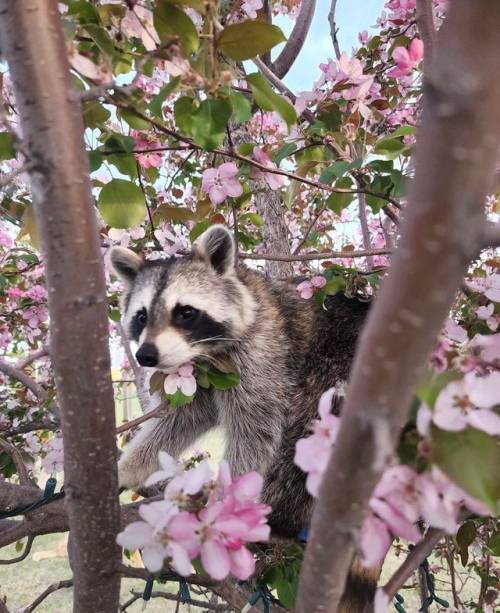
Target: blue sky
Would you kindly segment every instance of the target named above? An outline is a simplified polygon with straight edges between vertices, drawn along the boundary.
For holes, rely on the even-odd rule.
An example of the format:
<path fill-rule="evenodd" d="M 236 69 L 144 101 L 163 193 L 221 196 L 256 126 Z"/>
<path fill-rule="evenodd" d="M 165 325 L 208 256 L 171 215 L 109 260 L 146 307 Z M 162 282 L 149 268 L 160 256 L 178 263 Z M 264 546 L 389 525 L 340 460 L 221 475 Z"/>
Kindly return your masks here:
<path fill-rule="evenodd" d="M 328 22 L 329 0 L 317 0 L 317 4 L 314 19 L 305 44 L 293 67 L 284 79 L 286 83 L 294 93 L 309 90 L 314 82 L 319 76 L 319 64 L 329 57 L 334 57 Z M 366 29 L 370 33 L 371 28 L 382 11 L 385 0 L 337 0 L 336 20 L 339 30 L 338 34 L 341 50 L 350 54 L 352 47 L 358 45 L 357 38 L 358 32 Z M 280 26 L 287 36 L 291 28 L 291 21 L 285 18 L 279 18 L 274 21 Z"/>

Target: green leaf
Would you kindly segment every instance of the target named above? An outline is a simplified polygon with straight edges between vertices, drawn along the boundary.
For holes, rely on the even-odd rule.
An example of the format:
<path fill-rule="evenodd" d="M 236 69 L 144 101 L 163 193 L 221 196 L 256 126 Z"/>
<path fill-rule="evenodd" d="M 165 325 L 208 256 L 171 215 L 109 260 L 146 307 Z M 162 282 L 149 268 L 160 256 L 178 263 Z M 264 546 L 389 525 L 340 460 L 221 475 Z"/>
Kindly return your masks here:
<path fill-rule="evenodd" d="M 193 120 L 191 129 L 194 141 L 204 148 L 211 149 L 220 145 L 224 139 L 226 126 L 231 116 L 232 111 L 231 106 L 227 101 L 218 99 L 207 99 L 202 101 L 198 110 Z"/>
<path fill-rule="evenodd" d="M 174 106 L 174 114 L 175 122 L 181 132 L 187 135 L 190 133 L 191 118 L 197 110 L 194 104 L 194 100 L 187 96 L 182 96 L 175 101 Z"/>
<path fill-rule="evenodd" d="M 145 207 L 144 196 L 140 188 L 130 181 L 119 179 L 114 179 L 103 187 L 99 195 L 98 202 L 98 208 L 106 224 L 115 228 L 127 229 L 138 224 L 143 220 L 145 213 Z"/>
<path fill-rule="evenodd" d="M 98 151 L 94 150 L 88 152 L 89 159 L 90 171 L 93 172 L 97 170 L 101 166 L 103 161 L 103 157 L 101 153 Z"/>
<path fill-rule="evenodd" d="M 472 544 L 476 537 L 476 529 L 475 525 L 473 521 L 466 521 L 459 529 L 456 536 L 456 541 L 458 546 L 462 564 L 465 567 L 468 561 L 468 547 Z"/>
<path fill-rule="evenodd" d="M 212 367 L 207 373 L 208 379 L 211 385 L 215 388 L 219 390 L 227 390 L 232 388 L 238 385 L 240 381 L 240 374 L 232 372 L 228 373 L 224 373 Z"/>
<path fill-rule="evenodd" d="M 16 154 L 13 143 L 12 135 L 8 132 L 0 132 L 0 160 L 5 160 L 14 158 Z"/>
<path fill-rule="evenodd" d="M 94 24 L 86 24 L 85 29 L 96 44 L 103 53 L 108 56 L 113 56 L 117 53 L 115 49 L 114 44 L 104 27 Z"/>
<path fill-rule="evenodd" d="M 296 112 L 293 106 L 283 97 L 275 93 L 264 77 L 259 73 L 254 73 L 247 76 L 246 79 L 251 89 L 255 99 L 256 104 L 262 109 L 266 111 L 276 111 L 284 120 L 289 127 L 296 122 L 297 118 Z"/>
<path fill-rule="evenodd" d="M 83 108 L 83 117 L 85 125 L 88 128 L 94 129 L 102 125 L 110 118 L 111 114 L 109 110 L 105 108 L 102 104 L 97 101 L 92 101 L 84 103 Z"/>
<path fill-rule="evenodd" d="M 391 177 L 386 175 L 381 175 L 375 177 L 370 186 L 368 186 L 371 191 L 385 195 L 390 193 L 393 185 Z M 376 196 L 366 194 L 366 203 L 376 215 L 387 203 L 386 199 Z"/>
<path fill-rule="evenodd" d="M 160 89 L 159 93 L 152 98 L 149 104 L 148 109 L 153 115 L 158 117 L 162 117 L 162 106 L 165 101 L 169 96 L 172 93 L 176 90 L 180 82 L 180 77 L 178 76 L 170 79 L 169 83 Z"/>
<path fill-rule="evenodd" d="M 415 134 L 417 129 L 416 126 L 407 125 L 405 126 L 401 126 L 399 127 L 393 132 L 390 135 L 391 138 L 402 136 L 412 135 Z"/>
<path fill-rule="evenodd" d="M 432 460 L 458 485 L 470 495 L 483 501 L 491 508 L 494 514 L 500 513 L 500 472 L 498 468 L 500 464 L 500 446 L 497 440 L 482 431 L 469 428 L 459 432 L 450 432 L 441 430 L 434 426 L 432 430 Z"/>
<path fill-rule="evenodd" d="M 117 114 L 120 118 L 127 122 L 130 127 L 137 130 L 141 131 L 150 130 L 150 123 L 138 116 L 134 113 L 126 109 L 118 109 Z"/>
<path fill-rule="evenodd" d="M 284 580 L 281 581 L 276 585 L 278 598 L 283 606 L 288 609 L 292 609 L 294 607 L 298 589 L 298 578 L 290 581 Z"/>
<path fill-rule="evenodd" d="M 498 531 L 492 535 L 489 540 L 487 546 L 490 552 L 493 556 L 500 556 L 500 531 Z"/>
<path fill-rule="evenodd" d="M 232 114 L 231 118 L 236 124 L 242 123 L 247 121 L 251 118 L 252 114 L 251 108 L 251 104 L 247 97 L 240 92 L 230 90 L 229 97 L 232 108 Z"/>
<path fill-rule="evenodd" d="M 334 295 L 345 289 L 346 285 L 345 279 L 339 276 L 335 276 L 328 280 L 322 291 L 328 295 Z"/>
<path fill-rule="evenodd" d="M 190 233 L 189 237 L 191 242 L 193 242 L 207 230 L 212 224 L 210 220 L 205 220 L 199 222 L 195 224 Z"/>
<path fill-rule="evenodd" d="M 244 222 L 248 221 L 254 225 L 258 227 L 263 227 L 264 225 L 264 221 L 262 217 L 258 214 L 253 212 L 243 213 L 239 218 L 240 222 Z"/>
<path fill-rule="evenodd" d="M 334 179 L 340 179 L 348 170 L 351 166 L 351 163 L 347 161 L 336 161 L 322 172 L 319 178 L 320 183 L 330 184 Z"/>
<path fill-rule="evenodd" d="M 279 43 L 286 41 L 286 38 L 280 28 L 264 21 L 252 20 L 247 20 L 242 22 L 226 26 L 220 34 L 217 40 L 217 45 L 222 54 L 231 59 L 237 61 L 241 61 L 254 58 L 267 52 Z"/>
<path fill-rule="evenodd" d="M 116 133 L 115 133 L 106 138 L 103 147 L 104 151 L 112 153 L 130 153 L 134 151 L 135 145 L 135 138 Z"/>
<path fill-rule="evenodd" d="M 166 377 L 165 373 L 159 371 L 155 371 L 150 379 L 149 386 L 149 391 L 152 396 L 155 393 L 163 390 L 165 377 Z"/>
<path fill-rule="evenodd" d="M 281 147 L 273 154 L 272 158 L 275 164 L 279 166 L 282 161 L 287 157 L 293 154 L 297 149 L 297 145 L 294 143 L 287 143 Z"/>
<path fill-rule="evenodd" d="M 119 154 L 114 155 L 110 155 L 106 156 L 106 160 L 109 164 L 113 164 L 118 170 L 121 174 L 126 175 L 133 179 L 137 178 L 137 163 L 135 157 L 131 154 L 125 155 Z"/>
<path fill-rule="evenodd" d="M 198 50 L 200 42 L 197 30 L 193 22 L 183 10 L 176 7 L 166 0 L 160 0 L 153 11 L 153 23 L 162 43 L 168 42 L 175 38 L 179 38 L 183 52 L 187 55 L 194 53 Z"/>
<path fill-rule="evenodd" d="M 175 393 L 171 395 L 166 394 L 166 398 L 167 398 L 171 408 L 177 408 L 184 405 L 191 403 L 194 397 L 194 393 L 192 396 L 187 396 L 178 388 Z"/>
<path fill-rule="evenodd" d="M 423 378 L 417 387 L 416 394 L 419 400 L 424 403 L 432 409 L 439 394 L 443 388 L 447 386 L 451 382 L 457 380 L 461 377 L 460 373 L 450 370 L 437 374 L 433 371 L 429 371 Z"/>
<path fill-rule="evenodd" d="M 377 159 L 367 164 L 367 166 L 377 172 L 382 173 L 391 173 L 393 169 L 393 160 L 385 160 Z"/>
<path fill-rule="evenodd" d="M 354 198 L 355 194 L 349 193 L 333 193 L 327 198 L 326 202 L 327 206 L 333 211 L 338 214 L 352 202 Z M 348 177 L 342 177 L 335 182 L 335 187 L 342 188 L 352 188 L 352 180 Z"/>

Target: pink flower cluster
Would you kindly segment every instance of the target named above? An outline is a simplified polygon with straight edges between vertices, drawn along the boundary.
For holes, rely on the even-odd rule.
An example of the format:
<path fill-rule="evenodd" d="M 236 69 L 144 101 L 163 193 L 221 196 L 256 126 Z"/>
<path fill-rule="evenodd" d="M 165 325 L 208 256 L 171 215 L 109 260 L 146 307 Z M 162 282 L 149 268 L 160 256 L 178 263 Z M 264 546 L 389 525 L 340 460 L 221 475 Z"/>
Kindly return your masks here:
<path fill-rule="evenodd" d="M 459 526 L 459 514 L 461 507 L 465 506 L 475 513 L 487 515 L 489 511 L 485 504 L 472 498 L 451 482 L 436 466 L 429 472 L 418 474 L 413 468 L 403 465 L 389 467 L 384 473 L 369 503 L 369 513 L 362 526 L 360 544 L 364 562 L 368 565 L 375 565 L 383 561 L 394 538 L 399 537 L 415 542 L 420 540 L 420 532 L 415 523 L 422 518 L 428 525 L 445 530 L 453 535 Z M 339 429 L 340 419 L 331 413 L 331 404 L 335 389 L 331 388 L 321 396 L 319 407 L 320 419 L 313 422 L 313 432 L 311 436 L 299 440 L 296 445 L 295 462 L 307 475 L 306 487 L 313 496 L 317 496 Z"/>
<path fill-rule="evenodd" d="M 222 164 L 216 168 L 208 168 L 202 174 L 202 190 L 208 194 L 211 202 L 215 205 L 220 204 L 228 197 L 237 197 L 243 194 L 243 189 L 237 178 L 238 168 L 234 162 L 228 162 Z"/>
<path fill-rule="evenodd" d="M 469 372 L 460 380 L 451 382 L 441 390 L 436 400 L 433 413 L 426 405 L 422 405 L 419 410 L 417 423 L 421 435 L 427 435 L 431 421 L 441 429 L 451 431 L 461 431 L 468 427 L 472 427 L 485 432 L 493 436 L 500 436 L 500 416 L 493 407 L 500 405 L 500 372 L 493 372 L 480 377 L 475 372 Z"/>
<path fill-rule="evenodd" d="M 144 563 L 151 572 L 160 571 L 166 558 L 180 575 L 188 575 L 191 570 L 191 560 L 199 557 L 204 568 L 214 579 L 221 580 L 230 574 L 243 581 L 251 576 L 255 567 L 255 559 L 244 543 L 264 541 L 269 538 L 270 529 L 265 520 L 271 508 L 258 502 L 263 483 L 262 477 L 254 471 L 233 479 L 226 461 L 220 463 L 218 475 L 215 480 L 206 460 L 188 470 L 184 470 L 185 465 L 180 465 L 163 451 L 159 456 L 162 469 L 150 477 L 147 484 L 165 479 L 171 479 L 166 487 L 163 501 L 140 505 L 139 513 L 142 520 L 130 524 L 117 536 L 117 543 L 129 549 L 141 549 Z M 194 496 L 198 505 L 200 500 L 206 500 L 206 504 L 201 510 L 193 511 Z"/>
<path fill-rule="evenodd" d="M 192 363 L 185 363 L 174 370 L 167 375 L 164 381 L 164 390 L 167 395 L 174 395 L 179 388 L 185 396 L 191 396 L 195 394 L 197 387 L 196 380 L 194 374 L 194 367 Z"/>
<path fill-rule="evenodd" d="M 313 277 L 309 280 L 306 280 L 297 285 L 296 289 L 299 294 L 303 299 L 307 299 L 311 298 L 316 291 L 325 287 L 327 282 L 325 277 L 319 275 Z"/>
<path fill-rule="evenodd" d="M 422 61 L 424 46 L 422 40 L 416 38 L 411 41 L 409 49 L 401 46 L 394 49 L 392 56 L 396 64 L 394 68 L 388 71 L 387 75 L 391 77 L 402 77 L 411 73 L 416 66 Z"/>

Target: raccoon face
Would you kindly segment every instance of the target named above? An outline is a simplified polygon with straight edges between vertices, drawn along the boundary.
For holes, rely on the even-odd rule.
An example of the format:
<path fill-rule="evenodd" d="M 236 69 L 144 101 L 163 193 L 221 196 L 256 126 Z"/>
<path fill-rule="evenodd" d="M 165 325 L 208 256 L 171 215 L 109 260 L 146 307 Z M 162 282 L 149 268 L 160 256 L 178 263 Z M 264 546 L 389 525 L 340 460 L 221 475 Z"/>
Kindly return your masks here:
<path fill-rule="evenodd" d="M 235 249 L 232 236 L 223 226 L 216 225 L 207 230 L 193 245 L 193 255 L 183 258 L 173 258 L 146 262 L 132 251 L 121 247 L 113 247 L 110 253 L 110 260 L 115 272 L 124 282 L 126 290 L 122 300 L 123 324 L 130 338 L 139 345 L 136 355 L 139 364 L 160 369 L 170 369 L 189 361 L 198 359 L 212 361 L 236 343 L 255 320 L 256 302 L 246 286 L 237 277 L 235 266 Z"/>

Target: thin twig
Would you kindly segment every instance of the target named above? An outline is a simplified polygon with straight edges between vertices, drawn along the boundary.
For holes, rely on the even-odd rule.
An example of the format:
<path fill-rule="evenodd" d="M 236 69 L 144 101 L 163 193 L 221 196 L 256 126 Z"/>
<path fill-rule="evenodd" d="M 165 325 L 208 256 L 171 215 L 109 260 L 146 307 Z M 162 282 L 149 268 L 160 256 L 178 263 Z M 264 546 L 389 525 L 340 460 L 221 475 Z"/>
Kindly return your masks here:
<path fill-rule="evenodd" d="M 403 563 L 392 576 L 383 589 L 391 600 L 398 591 L 432 551 L 437 544 L 443 537 L 445 533 L 441 530 L 431 528 L 419 543 L 417 543 Z"/>
<path fill-rule="evenodd" d="M 23 609 L 23 613 L 31 613 L 52 593 L 61 589 L 69 588 L 73 586 L 73 581 L 74 580 L 70 579 L 57 582 L 52 584 L 41 594 L 27 607 Z"/>
<path fill-rule="evenodd" d="M 337 60 L 339 60 L 341 56 L 341 52 L 338 39 L 338 30 L 335 19 L 335 15 L 337 0 L 332 0 L 330 10 L 328 16 L 328 20 L 330 27 L 330 33 L 335 53 Z"/>
<path fill-rule="evenodd" d="M 140 406 L 143 414 L 147 414 L 150 404 L 150 396 L 144 384 L 145 380 L 145 374 L 144 370 L 140 368 L 132 352 L 128 338 L 121 322 L 117 322 L 117 326 L 125 353 L 130 366 L 133 372 L 135 385 Z"/>
<path fill-rule="evenodd" d="M 29 554 L 32 548 L 33 543 L 35 538 L 34 536 L 28 536 L 27 540 L 26 545 L 21 555 L 15 558 L 9 559 L 0 559 L 0 565 L 7 565 L 17 563 L 23 561 Z"/>
<path fill-rule="evenodd" d="M 21 485 L 33 485 L 33 484 L 29 476 L 28 470 L 22 458 L 20 451 L 12 444 L 0 438 L 0 447 L 6 454 L 10 455 L 15 464 Z"/>
<path fill-rule="evenodd" d="M 115 432 L 117 435 L 122 433 L 152 418 L 161 416 L 165 410 L 165 407 L 161 406 L 135 419 L 129 421 L 116 428 Z"/>
<path fill-rule="evenodd" d="M 391 251 L 388 249 L 373 249 L 371 250 L 349 251 L 334 251 L 319 253 L 309 253 L 293 255 L 255 254 L 250 254 L 242 253 L 238 255 L 241 259 L 264 260 L 270 260 L 290 262 L 297 261 L 309 261 L 329 259 L 337 259 L 366 257 L 384 255 L 390 255 Z"/>
<path fill-rule="evenodd" d="M 316 214 L 311 221 L 309 225 L 304 233 L 303 237 L 291 255 L 298 255 L 301 249 L 307 241 L 311 232 L 313 230 L 322 214 L 328 209 L 325 205 L 318 210 Z"/>
<path fill-rule="evenodd" d="M 8 185 L 17 177 L 21 174 L 28 171 L 32 167 L 32 163 L 26 163 L 13 171 L 3 176 L 0 180 L 0 190 Z"/>

